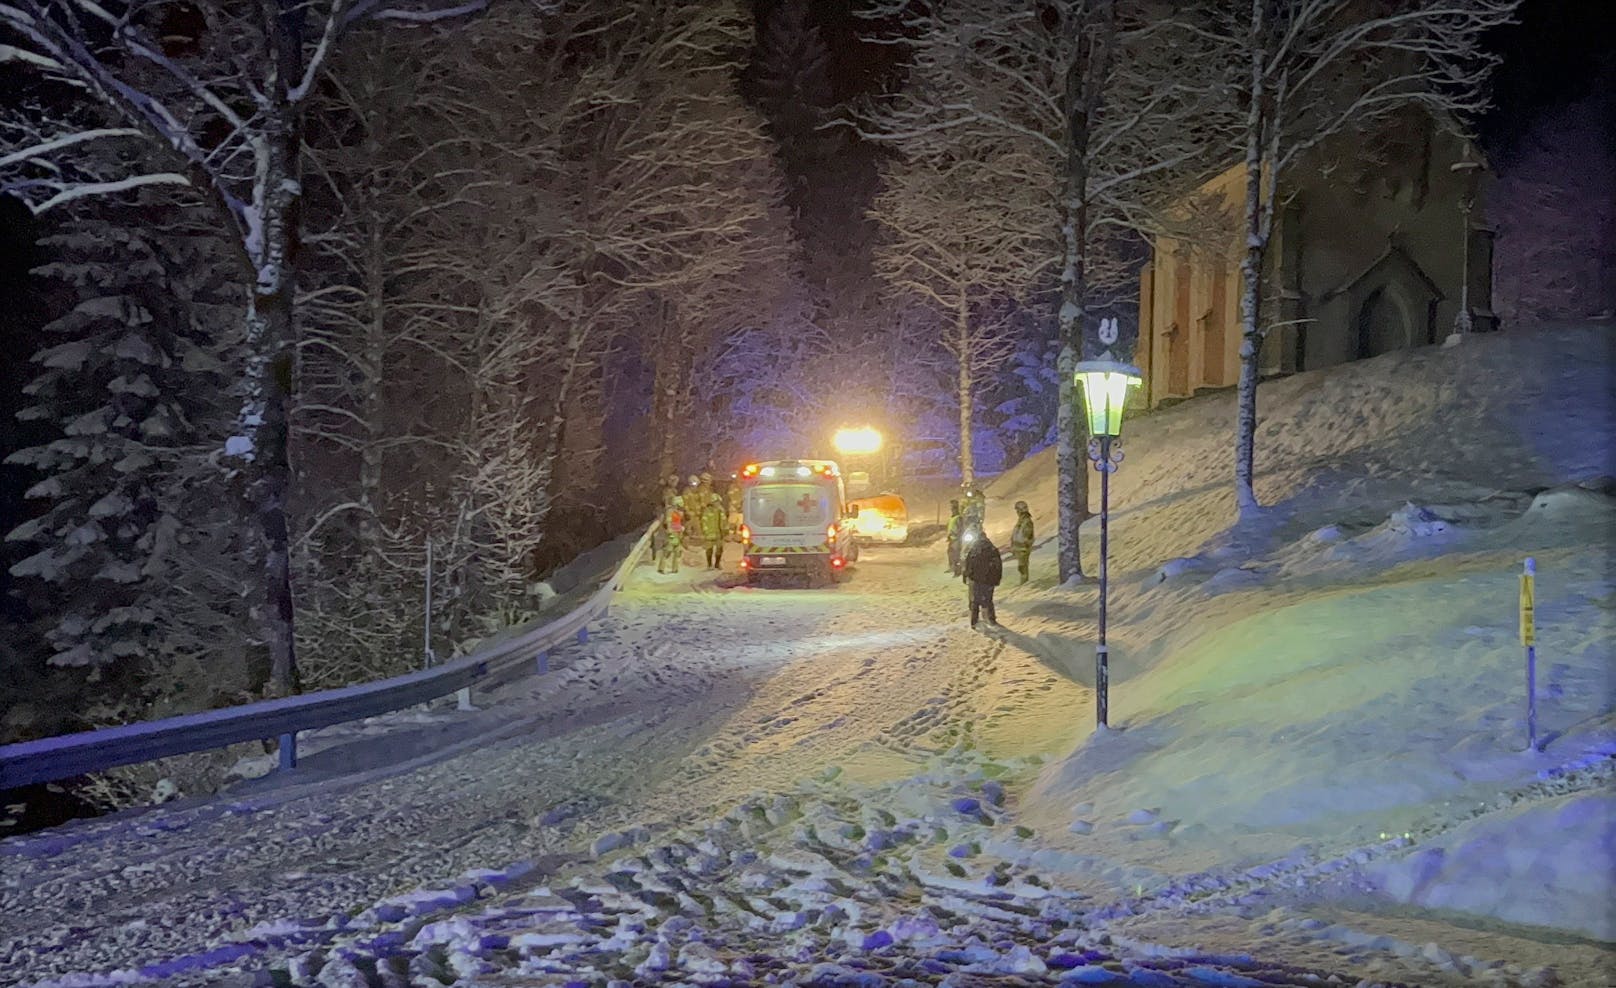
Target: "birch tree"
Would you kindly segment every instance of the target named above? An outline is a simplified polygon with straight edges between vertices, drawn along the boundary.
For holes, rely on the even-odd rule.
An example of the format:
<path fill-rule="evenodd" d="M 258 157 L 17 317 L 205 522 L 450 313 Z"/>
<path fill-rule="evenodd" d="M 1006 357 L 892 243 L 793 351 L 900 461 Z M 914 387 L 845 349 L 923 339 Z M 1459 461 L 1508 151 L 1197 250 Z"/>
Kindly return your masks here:
<path fill-rule="evenodd" d="M 1519 0 L 1413 0 L 1365 3 L 1360 0 L 1240 0 L 1225 9 L 1222 30 L 1197 31 L 1212 50 L 1228 53 L 1245 75 L 1238 97 L 1244 105 L 1244 124 L 1239 133 L 1245 168 L 1241 310 L 1241 372 L 1238 385 L 1235 478 L 1237 504 L 1242 517 L 1260 510 L 1253 484 L 1259 362 L 1266 331 L 1262 315 L 1262 277 L 1278 197 L 1289 173 L 1300 160 L 1332 138 L 1369 127 L 1409 107 L 1421 107 L 1435 119 L 1462 124 L 1486 106 L 1484 84 L 1497 58 L 1482 45 L 1488 31 L 1511 21 Z"/>
<path fill-rule="evenodd" d="M 942 162 L 969 161 L 1004 152 L 1023 164 L 1015 186 L 1044 199 L 1051 252 L 1058 256 L 1060 299 L 1056 314 L 1061 394 L 1057 421 L 1059 478 L 1059 568 L 1062 581 L 1082 577 L 1078 528 L 1087 513 L 1086 463 L 1072 375 L 1076 361 L 1103 353 L 1090 312 L 1097 247 L 1122 232 L 1153 228 L 1176 187 L 1205 168 L 1218 87 L 1204 81 L 1220 69 L 1186 42 L 1184 25 L 1161 17 L 1166 8 L 1139 0 L 1098 0 L 1039 6 L 1008 0 L 938 0 L 919 4 L 877 3 L 869 13 L 895 22 L 911 53 L 905 90 L 871 108 L 860 124 L 860 134 Z"/>
<path fill-rule="evenodd" d="M 478 10 L 487 0 L 389 3 L 385 0 L 334 0 L 316 6 L 293 0 L 194 5 L 178 1 L 104 5 L 85 0 L 5 0 L 0 3 L 0 56 L 33 72 L 44 85 L 59 85 L 107 116 L 113 125 L 88 126 L 70 117 L 61 129 L 4 149 L 0 188 L 23 199 L 37 215 L 90 196 L 121 194 L 146 185 L 175 185 L 189 188 L 229 232 L 249 294 L 244 313 L 248 359 L 237 432 L 224 447 L 251 476 L 251 500 L 262 534 L 265 595 L 261 617 L 270 660 L 270 691 L 281 694 L 298 690 L 287 504 L 292 478 L 288 449 L 289 413 L 295 382 L 296 278 L 299 250 L 303 109 L 335 49 L 356 26 L 369 20 L 425 24 Z M 99 146 L 112 141 L 144 141 L 161 150 L 159 167 L 113 176 L 92 167 Z"/>

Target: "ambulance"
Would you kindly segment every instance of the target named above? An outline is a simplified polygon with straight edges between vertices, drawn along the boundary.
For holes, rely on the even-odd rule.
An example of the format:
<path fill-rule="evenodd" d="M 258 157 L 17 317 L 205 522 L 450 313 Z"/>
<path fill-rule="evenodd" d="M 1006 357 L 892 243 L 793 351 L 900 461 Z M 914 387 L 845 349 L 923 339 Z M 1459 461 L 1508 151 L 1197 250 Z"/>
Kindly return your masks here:
<path fill-rule="evenodd" d="M 740 536 L 743 550 L 740 565 L 748 583 L 758 583 L 773 577 L 790 575 L 806 577 L 810 584 L 835 584 L 846 567 L 858 559 L 854 511 L 847 503 L 843 478 L 835 460 L 774 460 L 747 465 L 740 473 L 742 503 Z"/>

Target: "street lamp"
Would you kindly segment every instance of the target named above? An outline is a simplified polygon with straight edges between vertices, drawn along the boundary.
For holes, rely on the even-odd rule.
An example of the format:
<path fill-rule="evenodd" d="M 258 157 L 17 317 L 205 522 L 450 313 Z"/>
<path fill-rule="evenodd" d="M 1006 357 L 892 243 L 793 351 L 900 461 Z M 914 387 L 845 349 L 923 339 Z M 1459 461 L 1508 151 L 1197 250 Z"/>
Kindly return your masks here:
<path fill-rule="evenodd" d="M 1465 143 L 1461 160 L 1450 165 L 1450 171 L 1458 175 L 1461 185 L 1459 203 L 1461 218 L 1460 240 L 1461 252 L 1461 280 L 1459 304 L 1452 335 L 1447 342 L 1458 342 L 1455 338 L 1470 334 L 1474 329 L 1474 319 L 1469 296 L 1470 280 L 1471 227 L 1470 218 L 1475 201 L 1480 171 L 1485 167 L 1483 163 L 1472 159 L 1470 145 Z"/>
<path fill-rule="evenodd" d="M 1090 436 L 1088 455 L 1101 477 L 1098 634 L 1096 650 L 1096 714 L 1099 727 L 1108 724 L 1108 650 L 1106 640 L 1106 617 L 1109 485 L 1109 475 L 1124 458 L 1119 439 L 1124 409 L 1129 391 L 1142 383 L 1142 374 L 1136 367 L 1107 359 L 1081 362 L 1075 366 L 1075 385 L 1083 396 Z"/>

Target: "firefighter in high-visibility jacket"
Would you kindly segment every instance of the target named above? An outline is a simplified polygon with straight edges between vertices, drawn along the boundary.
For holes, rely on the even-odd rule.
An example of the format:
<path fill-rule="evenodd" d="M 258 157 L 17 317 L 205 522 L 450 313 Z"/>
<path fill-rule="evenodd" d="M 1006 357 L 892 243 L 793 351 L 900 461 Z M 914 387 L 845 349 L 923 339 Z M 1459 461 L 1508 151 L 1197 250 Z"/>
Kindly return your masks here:
<path fill-rule="evenodd" d="M 658 559 L 658 573 L 668 572 L 678 573 L 682 556 L 686 522 L 685 507 L 685 499 L 681 496 L 676 496 L 662 518 L 667 534 L 666 548 Z"/>
<path fill-rule="evenodd" d="M 704 546 L 707 568 L 715 570 L 721 569 L 725 541 L 726 515 L 722 499 L 717 493 L 709 493 L 706 504 L 701 508 L 700 525 Z"/>
<path fill-rule="evenodd" d="M 961 572 L 961 557 L 960 542 L 962 523 L 959 501 L 955 499 L 950 501 L 950 514 L 946 530 L 948 567 L 953 576 L 959 576 Z"/>
<path fill-rule="evenodd" d="M 1034 525 L 1028 504 L 1024 501 L 1018 501 L 1015 505 L 1017 520 L 1011 539 L 1011 549 L 1015 559 L 1021 584 L 1028 583 L 1030 557 L 1034 539 Z"/>

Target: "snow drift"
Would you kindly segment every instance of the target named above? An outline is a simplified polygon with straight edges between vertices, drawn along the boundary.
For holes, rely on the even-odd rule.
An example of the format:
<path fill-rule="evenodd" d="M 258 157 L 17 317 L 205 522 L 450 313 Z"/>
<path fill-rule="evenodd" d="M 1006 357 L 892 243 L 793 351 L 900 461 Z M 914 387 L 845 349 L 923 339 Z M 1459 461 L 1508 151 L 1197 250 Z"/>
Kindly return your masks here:
<path fill-rule="evenodd" d="M 1257 493 L 1267 507 L 1257 518 L 1237 519 L 1232 484 L 1233 393 L 1208 395 L 1130 420 L 1123 432 L 1128 458 L 1113 479 L 1111 590 L 1112 731 L 1077 734 L 1071 755 L 1043 772 L 1028 809 L 1087 853 L 1114 856 L 1173 874 L 1200 866 L 1215 855 L 1269 861 L 1296 847 L 1328 852 L 1408 833 L 1410 848 L 1375 872 L 1368 887 L 1397 902 L 1612 938 L 1610 867 L 1573 875 L 1573 862 L 1609 862 L 1616 831 L 1610 799 L 1595 788 L 1496 812 L 1489 800 L 1562 765 L 1616 753 L 1612 654 L 1615 595 L 1608 546 L 1616 525 L 1610 329 L 1565 328 L 1532 335 L 1471 337 L 1458 347 L 1412 350 L 1263 384 L 1260 397 Z M 1009 528 L 1014 500 L 1029 500 L 1043 539 L 1031 587 L 1008 594 L 1013 639 L 1078 681 L 1091 684 L 1094 587 L 1054 586 L 1055 468 L 1049 452 L 1010 470 L 990 491 L 990 527 Z M 1539 750 L 1526 751 L 1523 653 L 1516 636 L 1517 574 L 1526 555 L 1538 558 Z M 1098 540 L 1085 524 L 1085 571 L 1093 574 Z"/>

